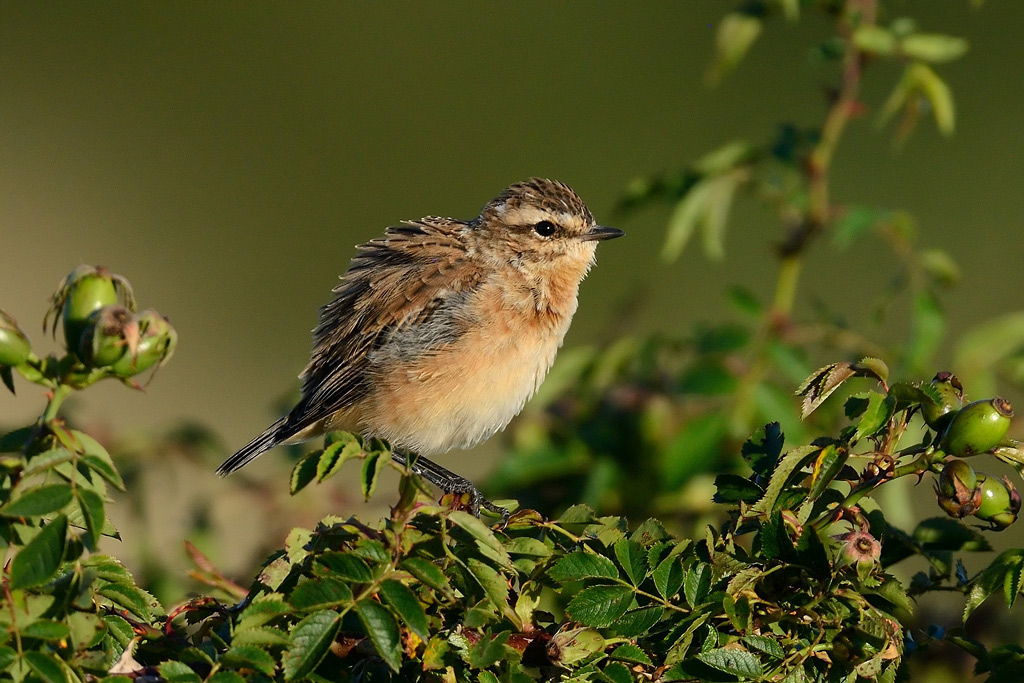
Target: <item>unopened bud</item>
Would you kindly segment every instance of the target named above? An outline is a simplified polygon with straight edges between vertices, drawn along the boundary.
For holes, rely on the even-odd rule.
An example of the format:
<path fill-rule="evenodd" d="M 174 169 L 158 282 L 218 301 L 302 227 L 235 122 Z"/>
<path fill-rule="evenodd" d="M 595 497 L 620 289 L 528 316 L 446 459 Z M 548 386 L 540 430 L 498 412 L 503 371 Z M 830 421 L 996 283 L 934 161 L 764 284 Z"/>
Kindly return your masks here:
<path fill-rule="evenodd" d="M 44 328 L 52 315 L 55 330 L 57 317 L 62 320 L 66 346 L 69 351 L 76 353 L 80 348 L 81 339 L 86 327 L 91 323 L 90 317 L 101 308 L 121 303 L 132 312 L 136 307 L 130 284 L 121 276 L 112 273 L 102 266 L 95 267 L 83 265 L 71 272 L 61 283 L 52 298 L 51 307 L 44 321 Z"/>
<path fill-rule="evenodd" d="M 96 310 L 89 318 L 89 323 L 82 332 L 77 350 L 77 354 L 82 362 L 91 367 L 109 367 L 126 353 L 131 338 L 137 335 L 133 321 L 133 315 L 126 307 L 118 305 L 109 305 Z"/>
<path fill-rule="evenodd" d="M 26 361 L 31 354 L 31 344 L 26 334 L 22 331 L 13 317 L 0 309 L 0 366 L 17 366 Z"/>

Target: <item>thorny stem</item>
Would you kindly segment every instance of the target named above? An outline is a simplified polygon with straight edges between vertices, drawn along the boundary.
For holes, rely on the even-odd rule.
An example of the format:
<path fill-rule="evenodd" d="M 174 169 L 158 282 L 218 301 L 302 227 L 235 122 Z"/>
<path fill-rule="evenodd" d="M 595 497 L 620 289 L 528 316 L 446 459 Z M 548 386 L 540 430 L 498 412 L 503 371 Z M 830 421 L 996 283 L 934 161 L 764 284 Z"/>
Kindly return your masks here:
<path fill-rule="evenodd" d="M 764 377 L 769 365 L 768 352 L 771 342 L 788 328 L 794 306 L 804 254 L 810 241 L 824 229 L 832 215 L 829 197 L 829 174 L 833 157 L 849 119 L 856 109 L 862 74 L 862 55 L 851 39 L 856 25 L 874 25 L 878 0 L 847 0 L 844 12 L 837 22 L 837 29 L 846 49 L 839 89 L 822 125 L 820 140 L 805 163 L 808 204 L 801 221 L 795 226 L 779 249 L 781 261 L 773 299 L 754 344 L 752 362 L 741 379 L 731 423 L 735 435 L 746 435 L 753 411 L 754 390 Z"/>

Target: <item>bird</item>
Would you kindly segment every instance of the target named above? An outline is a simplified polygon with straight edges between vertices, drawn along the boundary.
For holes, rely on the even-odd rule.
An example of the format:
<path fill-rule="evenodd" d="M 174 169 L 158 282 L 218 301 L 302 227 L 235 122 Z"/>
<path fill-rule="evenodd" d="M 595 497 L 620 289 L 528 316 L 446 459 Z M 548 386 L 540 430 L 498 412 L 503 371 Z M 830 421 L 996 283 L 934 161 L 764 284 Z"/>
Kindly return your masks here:
<path fill-rule="evenodd" d="M 309 361 L 300 375 L 301 397 L 293 408 L 221 464 L 217 472 L 226 477 L 277 445 L 302 442 L 338 430 L 387 441 L 395 460 L 447 493 L 470 494 L 470 511 L 478 515 L 481 507 L 508 519 L 509 511 L 488 501 L 470 481 L 427 459 L 454 449 L 468 449 L 506 427 L 540 386 L 554 360 L 577 309 L 579 286 L 594 263 L 597 242 L 623 236 L 622 230 L 597 224 L 589 208 L 567 184 L 544 178 L 532 178 L 505 188 L 470 221 L 430 216 L 387 228 L 382 237 L 357 246 L 357 252 L 333 292 L 334 298 L 320 309 Z"/>

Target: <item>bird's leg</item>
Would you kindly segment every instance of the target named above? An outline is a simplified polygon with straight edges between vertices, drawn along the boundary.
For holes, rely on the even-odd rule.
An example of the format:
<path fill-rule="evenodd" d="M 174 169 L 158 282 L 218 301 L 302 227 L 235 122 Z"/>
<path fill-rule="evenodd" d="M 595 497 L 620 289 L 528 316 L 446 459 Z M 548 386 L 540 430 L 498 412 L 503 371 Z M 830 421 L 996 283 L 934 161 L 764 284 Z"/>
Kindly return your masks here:
<path fill-rule="evenodd" d="M 416 456 L 404 451 L 392 450 L 392 458 L 397 462 L 436 486 L 445 494 L 453 494 L 470 493 L 470 512 L 478 517 L 481 507 L 502 517 L 503 525 L 509 519 L 510 511 L 491 502 L 467 479 L 458 475 L 422 456 Z"/>

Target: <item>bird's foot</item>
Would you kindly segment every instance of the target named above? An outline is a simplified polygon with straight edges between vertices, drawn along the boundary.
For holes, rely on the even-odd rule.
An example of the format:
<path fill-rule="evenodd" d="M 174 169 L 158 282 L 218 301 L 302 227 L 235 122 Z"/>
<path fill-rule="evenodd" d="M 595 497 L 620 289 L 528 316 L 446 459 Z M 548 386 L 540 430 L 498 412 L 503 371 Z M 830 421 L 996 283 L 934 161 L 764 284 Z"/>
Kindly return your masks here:
<path fill-rule="evenodd" d="M 436 486 L 445 494 L 449 494 L 457 496 L 468 495 L 468 509 L 474 516 L 479 517 L 481 508 L 490 512 L 500 517 L 502 528 L 506 525 L 512 512 L 506 508 L 496 505 L 490 501 L 467 479 L 458 475 L 426 458 L 420 456 L 410 457 L 407 453 L 392 452 L 393 459 Z"/>

